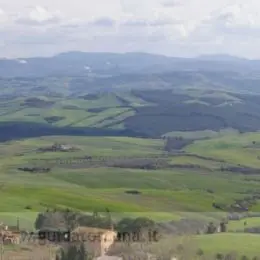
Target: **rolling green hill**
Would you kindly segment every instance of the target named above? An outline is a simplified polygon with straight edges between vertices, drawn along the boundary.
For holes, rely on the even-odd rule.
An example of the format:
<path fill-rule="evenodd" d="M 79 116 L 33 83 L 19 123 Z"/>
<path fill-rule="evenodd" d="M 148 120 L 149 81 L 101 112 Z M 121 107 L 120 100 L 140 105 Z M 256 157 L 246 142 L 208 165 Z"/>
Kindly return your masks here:
<path fill-rule="evenodd" d="M 95 64 L 98 75 L 77 75 L 77 68 L 71 74 L 40 77 L 0 78 L 0 221 L 10 224 L 15 224 L 19 216 L 22 228 L 32 230 L 38 213 L 47 210 L 61 210 L 68 209 L 74 212 L 90 213 L 97 212 L 104 217 L 108 208 L 114 219 L 145 217 L 152 219 L 172 236 L 185 230 L 192 239 L 194 245 L 208 255 L 233 251 L 252 257 L 257 255 L 257 235 L 248 234 L 244 225 L 245 220 L 248 228 L 258 229 L 259 225 L 260 194 L 259 190 L 260 174 L 260 97 L 256 88 L 259 80 L 257 75 L 253 73 L 243 75 L 237 72 L 174 71 L 152 74 L 117 74 L 116 69 L 104 72 L 99 66 L 102 59 Z M 227 232 L 220 234 L 198 235 L 202 227 L 211 222 L 218 223 L 223 219 L 234 215 L 238 210 L 240 218 L 228 220 Z M 126 70 L 132 66 L 120 59 L 120 66 Z M 150 71 L 149 62 L 141 66 L 144 71 Z M 62 55 L 57 59 L 68 59 Z"/>
<path fill-rule="evenodd" d="M 247 95 L 218 91 L 210 91 L 195 89 L 185 90 L 137 90 L 90 94 L 73 97 L 35 96 L 14 98 L 10 100 L 0 100 L 1 113 L 0 120 L 0 139 L 5 140 L 34 136 L 51 135 L 80 135 L 91 134 L 121 136 L 138 136 L 155 138 L 177 132 L 211 131 L 216 132 L 231 129 L 242 132 L 258 131 L 260 127 L 260 96 Z M 25 135 L 19 130 L 27 127 L 31 125 Z M 17 126 L 12 131 L 7 130 L 10 124 Z"/>

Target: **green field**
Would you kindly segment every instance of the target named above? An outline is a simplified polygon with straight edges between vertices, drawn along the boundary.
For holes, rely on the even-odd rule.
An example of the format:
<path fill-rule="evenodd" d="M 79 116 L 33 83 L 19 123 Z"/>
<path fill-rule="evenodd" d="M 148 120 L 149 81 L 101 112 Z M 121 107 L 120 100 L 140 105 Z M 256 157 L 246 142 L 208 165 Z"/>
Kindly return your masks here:
<path fill-rule="evenodd" d="M 0 143 L 0 221 L 14 225 L 19 217 L 20 226 L 26 229 L 33 229 L 36 215 L 47 208 L 70 209 L 87 213 L 95 211 L 104 212 L 107 207 L 115 218 L 145 216 L 159 222 L 178 221 L 182 219 L 195 219 L 207 222 L 211 221 L 218 222 L 227 214 L 212 207 L 213 202 L 230 205 L 236 200 L 259 192 L 260 175 L 256 174 L 245 175 L 238 172 L 233 173 L 220 170 L 223 166 L 260 168 L 260 133 L 252 133 L 240 134 L 235 130 L 227 130 L 219 132 L 206 131 L 198 132 L 173 132 L 171 136 L 196 139 L 193 143 L 183 148 L 181 153 L 166 154 L 164 150 L 164 140 L 160 138 L 148 139 L 124 137 L 44 136 Z M 244 219 L 237 221 L 230 221 L 228 225 L 229 233 L 223 234 L 194 236 L 192 240 L 197 247 L 202 249 L 208 255 L 233 251 L 250 256 L 257 255 L 258 236 L 242 233 L 231 233 L 238 230 L 243 231 Z M 57 110 L 50 110 L 40 116 L 53 115 L 58 116 L 69 115 L 69 119 L 62 120 L 56 124 L 60 126 L 68 125 L 105 127 L 111 123 L 116 125 L 126 115 L 131 115 L 132 111 L 127 108 L 109 108 L 90 117 L 91 112 L 72 112 Z M 107 167 L 102 164 L 102 160 L 114 160 L 119 158 L 139 158 L 154 160 L 164 158 L 169 163 L 167 167 L 152 170 L 132 168 Z M 48 152 L 40 153 L 37 149 L 49 147 L 55 143 L 74 145 L 80 150 L 72 152 Z M 17 169 L 26 166 L 41 167 L 50 167 L 51 171 L 47 173 L 27 173 Z M 83 156 L 90 156 L 101 164 L 95 167 L 83 162 L 76 161 Z M 247 227 L 253 227 L 260 226 L 259 218 L 247 218 Z M 250 211 L 260 211 L 260 205 L 259 201 L 250 208 Z M 22 117 L 23 110 L 14 113 L 9 119 Z M 136 190 L 140 193 L 136 195 L 125 193 L 130 190 Z M 188 168 L 194 164 L 196 168 Z"/>
<path fill-rule="evenodd" d="M 193 239 L 194 243 L 197 247 L 202 249 L 206 254 L 213 255 L 217 253 L 227 254 L 228 253 L 234 252 L 238 255 L 241 256 L 245 255 L 249 257 L 259 256 L 259 235 L 241 234 L 225 233 L 227 234 L 219 234 L 198 236 Z"/>
<path fill-rule="evenodd" d="M 187 148 L 186 151 L 200 155 L 211 157 L 224 160 L 231 163 L 238 165 L 239 164 L 246 166 L 258 168 L 260 165 L 260 145 L 259 147 L 260 139 L 260 133 L 246 133 L 244 134 L 238 134 L 225 136 L 201 142 L 196 142 L 192 145 Z"/>
<path fill-rule="evenodd" d="M 1 171 L 0 178 L 1 186 L 0 193 L 5 199 L 0 202 L 1 212 L 18 212 L 29 211 L 25 209 L 28 205 L 34 213 L 47 207 L 69 207 L 73 209 L 88 212 L 96 209 L 102 212 L 106 206 L 112 211 L 119 212 L 154 212 L 157 218 L 160 212 L 163 219 L 166 215 L 170 219 L 175 219 L 183 215 L 183 212 L 198 212 L 197 216 L 203 215 L 207 212 L 215 211 L 212 207 L 212 202 L 231 203 L 234 199 L 243 198 L 242 193 L 258 191 L 260 177 L 254 176 L 255 181 L 245 182 L 245 176 L 241 174 L 232 175 L 216 171 L 221 163 L 184 155 L 168 157 L 170 164 L 194 164 L 209 168 L 211 171 L 204 169 L 189 170 L 180 168 L 151 170 L 110 168 L 100 167 L 91 168 L 80 164 L 70 165 L 55 163 L 60 160 L 68 160 L 73 156 L 89 155 L 98 157 L 102 156 L 115 158 L 119 156 L 128 157 L 148 157 L 156 155 L 160 156 L 163 152 L 163 140 L 155 140 L 119 137 L 66 137 L 53 136 L 51 137 L 33 138 L 22 141 L 14 141 L 1 144 L 0 149 L 0 163 Z M 207 157 L 218 150 L 218 146 L 213 145 L 219 140 L 229 140 L 229 137 L 217 139 L 200 141 L 184 149 L 195 154 L 202 154 L 205 146 L 210 148 Z M 41 154 L 36 152 L 37 148 L 47 147 L 55 142 L 73 144 L 82 150 L 73 153 L 55 152 L 48 152 Z M 229 146 L 241 148 L 236 152 L 245 154 L 249 151 L 241 145 L 249 144 L 253 140 L 260 140 L 260 134 L 250 134 L 246 135 L 234 136 L 226 149 L 228 154 Z M 17 168 L 26 165 L 44 166 L 48 165 L 52 167 L 52 171 L 44 174 L 26 173 L 17 170 Z M 136 189 L 142 193 L 138 195 L 125 194 L 125 190 Z M 232 159 L 221 156 L 229 164 L 235 163 Z M 256 210 L 260 207 L 256 204 L 252 210 Z"/>
<path fill-rule="evenodd" d="M 230 221 L 228 225 L 228 230 L 231 231 L 244 231 L 244 228 L 248 228 L 259 227 L 260 225 L 260 218 L 258 217 L 253 217 L 251 218 L 246 218 L 241 220 L 235 221 Z M 246 225 L 243 224 L 246 222 Z"/>
<path fill-rule="evenodd" d="M 108 210 L 115 222 L 127 218 L 145 217 L 154 220 L 161 231 L 165 231 L 167 248 L 161 250 L 160 258 L 167 250 L 172 251 L 180 242 L 194 253 L 183 259 L 192 259 L 197 250 L 201 249 L 204 256 L 196 259 L 217 259 L 213 255 L 235 252 L 240 256 L 247 255 L 250 259 L 259 254 L 259 234 L 250 234 L 246 228 L 260 228 L 260 188 L 260 113 L 259 76 L 257 71 L 244 68 L 243 61 L 237 67 L 234 60 L 234 72 L 225 71 L 230 65 L 215 69 L 223 62 L 197 61 L 186 71 L 186 60 L 180 61 L 179 72 L 173 59 L 163 61 L 166 57 L 147 58 L 147 54 L 99 54 L 95 56 L 76 52 L 57 56 L 48 64 L 48 59 L 27 59 L 27 65 L 18 65 L 16 61 L 1 61 L 0 78 L 0 222 L 16 226 L 18 219 L 21 229 L 35 230 L 35 221 L 39 213 L 69 209 L 73 212 L 100 215 L 105 218 L 109 217 Z M 92 225 L 87 217 L 80 219 L 76 216 L 59 212 L 50 225 Z M 209 221 L 216 225 L 232 216 L 237 218 L 237 211 L 243 212 L 237 220 L 228 220 L 226 232 L 217 234 L 205 234 Z M 51 150 L 57 144 L 72 146 L 72 151 Z M 14 251 L 23 248 L 6 246 L 4 250 Z M 91 73 L 83 70 L 85 65 L 91 67 Z M 40 248 L 31 254 L 40 256 Z M 98 217 L 94 222 L 103 227 Z M 197 63 L 200 69 L 193 71 Z M 114 222 L 116 230 L 121 226 Z M 164 244 L 157 243 L 158 248 Z M 135 249 L 131 256 L 135 257 Z"/>
<path fill-rule="evenodd" d="M 246 260 L 247 259 L 253 259 L 253 257 L 258 256 L 259 258 L 259 235 L 247 234 L 239 233 L 241 234 L 229 233 L 224 233 L 220 234 L 205 235 L 175 236 L 176 237 L 168 236 L 161 236 L 161 239 L 157 243 L 149 247 L 155 252 L 157 251 L 166 253 L 170 250 L 172 251 L 180 245 L 184 245 L 181 254 L 187 257 L 184 259 L 205 259 L 209 260 L 218 259 L 231 259 L 229 258 L 216 258 L 216 255 L 219 254 L 226 256 L 227 254 L 231 254 L 238 258 L 230 258 L 233 259 L 243 259 L 242 256 L 247 256 Z M 172 254 L 178 257 L 178 249 Z M 197 257 L 196 255 L 199 250 L 202 254 L 200 258 L 197 254 Z"/>
<path fill-rule="evenodd" d="M 141 99 L 129 93 L 122 93 L 117 95 L 113 94 L 103 94 L 92 100 L 87 100 L 76 98 L 59 98 L 39 96 L 36 98 L 49 102 L 55 102 L 51 107 L 39 107 L 32 105 L 23 105 L 27 99 L 23 98 L 16 98 L 10 102 L 0 101 L 1 112 L 0 113 L 0 122 L 11 122 L 15 121 L 24 122 L 47 123 L 45 118 L 52 117 L 60 117 L 59 121 L 51 123 L 53 126 L 62 127 L 104 127 L 111 125 L 113 130 L 115 124 L 115 129 L 117 129 L 116 125 L 121 123 L 126 118 L 135 114 L 135 111 L 130 107 L 137 107 L 147 105 L 148 103 Z M 128 104 L 127 107 L 123 107 L 122 100 Z M 101 109 L 100 111 L 94 112 L 90 109 Z"/>

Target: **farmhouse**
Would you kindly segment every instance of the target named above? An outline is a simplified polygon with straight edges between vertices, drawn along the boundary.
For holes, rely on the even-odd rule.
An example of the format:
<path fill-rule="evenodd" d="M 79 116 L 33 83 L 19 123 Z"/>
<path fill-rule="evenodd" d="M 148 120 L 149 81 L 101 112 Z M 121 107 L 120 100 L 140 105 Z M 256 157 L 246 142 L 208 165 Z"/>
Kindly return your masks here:
<path fill-rule="evenodd" d="M 0 238 L 3 242 L 3 244 L 18 244 L 20 243 L 20 239 L 21 237 L 19 229 L 19 225 L 15 226 L 8 226 L 3 223 L 0 223 Z"/>
<path fill-rule="evenodd" d="M 54 143 L 54 144 L 48 147 L 40 148 L 39 147 L 38 151 L 43 152 L 71 152 L 80 150 L 81 149 L 71 146 L 73 145 L 62 144 Z"/>
<path fill-rule="evenodd" d="M 95 260 L 123 260 L 123 258 L 122 257 L 114 256 L 101 256 L 94 259 Z"/>
<path fill-rule="evenodd" d="M 104 256 L 106 253 L 114 243 L 115 239 L 116 241 L 117 234 L 116 232 L 112 230 L 95 228 L 89 227 L 77 227 L 71 234 L 71 238 L 72 242 L 84 242 L 88 251 L 95 257 Z"/>

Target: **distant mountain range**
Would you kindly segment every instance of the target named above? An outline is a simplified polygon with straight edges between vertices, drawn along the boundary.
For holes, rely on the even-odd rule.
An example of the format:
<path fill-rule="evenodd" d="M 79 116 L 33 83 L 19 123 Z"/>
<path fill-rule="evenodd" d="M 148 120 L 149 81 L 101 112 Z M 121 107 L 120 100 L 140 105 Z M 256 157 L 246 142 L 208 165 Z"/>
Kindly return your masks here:
<path fill-rule="evenodd" d="M 223 71 L 238 72 L 251 72 L 260 71 L 260 60 L 251 60 L 225 55 L 205 55 L 195 58 L 184 58 L 168 57 L 161 55 L 142 53 L 127 53 L 123 54 L 111 53 L 96 53 L 74 52 L 69 52 L 46 58 L 37 57 L 35 58 L 11 59 L 0 59 L 0 77 L 34 77 L 67 76 L 115 76 L 125 74 L 141 74 L 160 73 L 176 71 L 214 71 L 219 72 Z"/>
<path fill-rule="evenodd" d="M 202 55 L 198 57 L 198 59 L 203 60 L 220 61 L 233 61 L 242 62 L 249 61 L 249 60 L 244 58 L 233 56 L 226 54 L 218 54 L 216 55 Z"/>

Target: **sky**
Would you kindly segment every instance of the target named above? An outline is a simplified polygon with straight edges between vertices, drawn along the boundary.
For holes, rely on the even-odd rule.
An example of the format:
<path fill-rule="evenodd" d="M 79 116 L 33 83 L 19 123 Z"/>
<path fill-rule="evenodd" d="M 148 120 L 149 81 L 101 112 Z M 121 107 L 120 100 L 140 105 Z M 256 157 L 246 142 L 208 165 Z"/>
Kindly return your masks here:
<path fill-rule="evenodd" d="M 254 59 L 260 59 L 260 0 L 254 0 L 127 0 L 0 0 L 0 57 L 11 58 L 41 56 L 51 56 L 61 52 L 74 51 L 99 52 L 145 52 L 162 54 L 169 56 L 192 57 L 204 54 L 227 54 Z"/>

